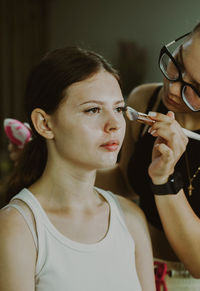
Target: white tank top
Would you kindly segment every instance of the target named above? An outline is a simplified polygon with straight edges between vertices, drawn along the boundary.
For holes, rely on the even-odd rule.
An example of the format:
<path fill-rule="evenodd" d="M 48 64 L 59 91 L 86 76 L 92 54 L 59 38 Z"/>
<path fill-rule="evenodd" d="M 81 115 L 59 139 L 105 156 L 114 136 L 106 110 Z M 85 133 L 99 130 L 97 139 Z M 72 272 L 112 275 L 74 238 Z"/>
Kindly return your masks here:
<path fill-rule="evenodd" d="M 24 189 L 12 199 L 12 203 L 7 206 L 15 207 L 23 216 L 30 229 L 35 242 L 38 253 L 35 274 L 35 290 L 38 291 L 141 291 L 141 287 L 137 275 L 135 263 L 135 248 L 134 241 L 129 232 L 124 221 L 123 214 L 117 199 L 112 193 L 96 188 L 97 191 L 106 199 L 110 206 L 110 220 L 108 232 L 102 240 L 93 244 L 85 244 L 70 240 L 58 231 L 51 222 L 37 199 L 28 189 Z M 15 199 L 22 200 L 31 210 L 35 219 L 36 231 L 26 212 L 20 205 L 15 202 Z"/>

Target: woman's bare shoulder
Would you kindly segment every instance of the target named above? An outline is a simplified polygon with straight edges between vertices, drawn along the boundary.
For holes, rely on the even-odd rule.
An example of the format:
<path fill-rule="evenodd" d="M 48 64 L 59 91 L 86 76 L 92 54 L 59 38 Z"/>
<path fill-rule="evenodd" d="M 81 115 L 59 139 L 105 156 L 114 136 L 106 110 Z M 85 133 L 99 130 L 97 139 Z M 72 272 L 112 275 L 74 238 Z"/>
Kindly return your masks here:
<path fill-rule="evenodd" d="M 15 251 L 17 252 L 22 251 L 21 246 L 22 248 L 22 244 L 26 250 L 28 250 L 29 254 L 29 258 L 33 258 L 36 254 L 36 250 L 33 238 L 30 230 L 29 227 L 23 217 L 19 212 L 18 210 L 12 207 L 5 207 L 7 208 L 2 208 L 0 211 L 0 251 L 2 255 L 2 252 L 8 256 L 14 252 Z"/>
<path fill-rule="evenodd" d="M 136 235 L 141 235 L 141 233 L 143 233 L 142 237 L 148 237 L 148 240 L 150 240 L 149 236 L 149 232 L 146 218 L 141 208 L 134 202 L 126 198 L 117 195 L 118 200 L 123 211 L 125 219 L 126 224 L 132 236 L 135 238 Z"/>
<path fill-rule="evenodd" d="M 11 206 L 7 205 L 7 206 L 1 209 L 0 212 L 0 238 L 1 242 L 6 241 L 13 241 L 17 242 L 30 243 L 30 246 L 34 245 L 34 244 L 31 232 L 27 223 L 21 213 L 15 208 Z M 27 208 L 24 203 L 20 201 L 18 204 L 19 205 L 25 210 Z M 32 218 L 31 213 L 28 218 L 27 218 L 29 222 Z M 27 211 L 27 213 L 29 212 L 31 211 Z"/>
<path fill-rule="evenodd" d="M 117 198 L 123 211 L 126 218 L 130 220 L 135 219 L 139 221 L 139 220 L 143 221 L 145 218 L 145 216 L 143 212 L 139 206 L 133 201 L 127 198 L 123 197 L 119 195 L 116 195 Z"/>
<path fill-rule="evenodd" d="M 10 290 L 14 290 L 14 286 L 16 286 L 16 281 L 19 290 L 34 290 L 34 274 L 36 258 L 36 250 L 32 236 L 27 224 L 20 213 L 16 209 L 9 207 L 0 210 L 0 258 L 1 256 L 0 268 L 2 271 L 0 277 L 0 290 L 4 286 Z M 1 280 L 4 277 L 4 281 Z M 24 273 L 26 275 L 24 278 Z"/>
<path fill-rule="evenodd" d="M 9 207 L 2 208 L 0 211 L 0 235 L 3 234 L 7 235 L 8 236 L 13 236 L 13 237 L 18 234 L 19 230 L 22 234 L 23 233 L 26 227 L 26 224 L 21 214 L 15 208 L 11 207 L 7 206 Z"/>

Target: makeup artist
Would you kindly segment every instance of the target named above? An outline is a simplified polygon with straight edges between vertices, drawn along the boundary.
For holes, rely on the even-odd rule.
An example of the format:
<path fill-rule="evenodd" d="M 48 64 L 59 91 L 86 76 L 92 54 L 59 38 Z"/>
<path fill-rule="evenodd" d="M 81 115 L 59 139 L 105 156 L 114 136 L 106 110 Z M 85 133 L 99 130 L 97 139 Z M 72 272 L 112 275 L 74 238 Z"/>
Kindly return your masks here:
<path fill-rule="evenodd" d="M 122 194 L 126 191 L 128 197 L 132 199 L 137 199 L 147 218 L 151 235 L 156 268 L 161 269 L 167 274 L 162 276 L 167 284 L 168 290 L 173 290 L 177 291 L 181 290 L 200 290 L 200 280 L 194 279 L 193 276 L 200 277 L 200 256 L 198 250 L 200 243 L 200 219 L 200 142 L 193 139 L 189 139 L 186 151 L 181 157 L 175 167 L 175 172 L 181 173 L 182 179 L 184 181 L 183 188 L 177 195 L 166 195 L 161 197 L 156 195 L 156 200 L 150 185 L 151 181 L 148 172 L 148 168 L 151 162 L 153 144 L 155 139 L 148 133 L 148 126 L 142 125 L 140 123 L 127 121 L 127 126 L 126 135 L 120 158 L 119 165 L 109 170 L 102 171 L 97 178 L 97 184 L 107 189 L 112 189 L 116 193 Z M 164 77 L 163 84 L 158 83 L 141 85 L 133 90 L 128 99 L 128 105 L 141 112 L 157 111 L 165 114 L 170 110 L 175 113 L 175 118 L 182 127 L 200 134 L 200 88 L 200 24 L 198 24 L 191 33 L 178 38 L 174 41 L 162 48 L 159 59 L 159 66 Z M 164 280 L 159 283 L 164 285 Z M 162 216 L 160 221 L 159 213 Z M 166 266 L 168 270 L 166 273 Z M 159 211 L 158 215 L 157 206 Z"/>

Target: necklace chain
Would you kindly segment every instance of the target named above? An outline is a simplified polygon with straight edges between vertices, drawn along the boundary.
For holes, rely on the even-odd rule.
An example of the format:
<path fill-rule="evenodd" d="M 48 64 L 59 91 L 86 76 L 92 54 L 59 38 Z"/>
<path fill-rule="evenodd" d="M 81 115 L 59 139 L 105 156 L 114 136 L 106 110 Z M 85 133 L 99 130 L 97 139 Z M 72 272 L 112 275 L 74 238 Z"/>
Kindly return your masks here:
<path fill-rule="evenodd" d="M 187 172 L 188 174 L 189 184 L 188 188 L 189 194 L 190 197 L 192 194 L 193 189 L 194 191 L 194 186 L 192 184 L 194 180 L 200 171 L 200 167 L 199 165 L 197 169 L 191 178 L 191 175 L 190 170 L 188 156 L 186 151 L 185 153 L 185 157 Z"/>

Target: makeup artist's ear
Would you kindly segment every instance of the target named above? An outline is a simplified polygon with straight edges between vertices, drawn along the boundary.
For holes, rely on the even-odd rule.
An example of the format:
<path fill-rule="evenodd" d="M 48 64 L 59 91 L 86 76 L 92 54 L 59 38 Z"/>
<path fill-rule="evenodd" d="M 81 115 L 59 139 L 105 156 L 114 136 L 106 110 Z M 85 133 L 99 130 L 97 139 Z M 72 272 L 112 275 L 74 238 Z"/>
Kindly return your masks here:
<path fill-rule="evenodd" d="M 47 139 L 53 139 L 54 137 L 53 131 L 51 129 L 49 119 L 50 121 L 50 116 L 43 110 L 39 108 L 35 108 L 32 112 L 31 114 L 31 118 L 36 131 L 42 136 Z"/>

